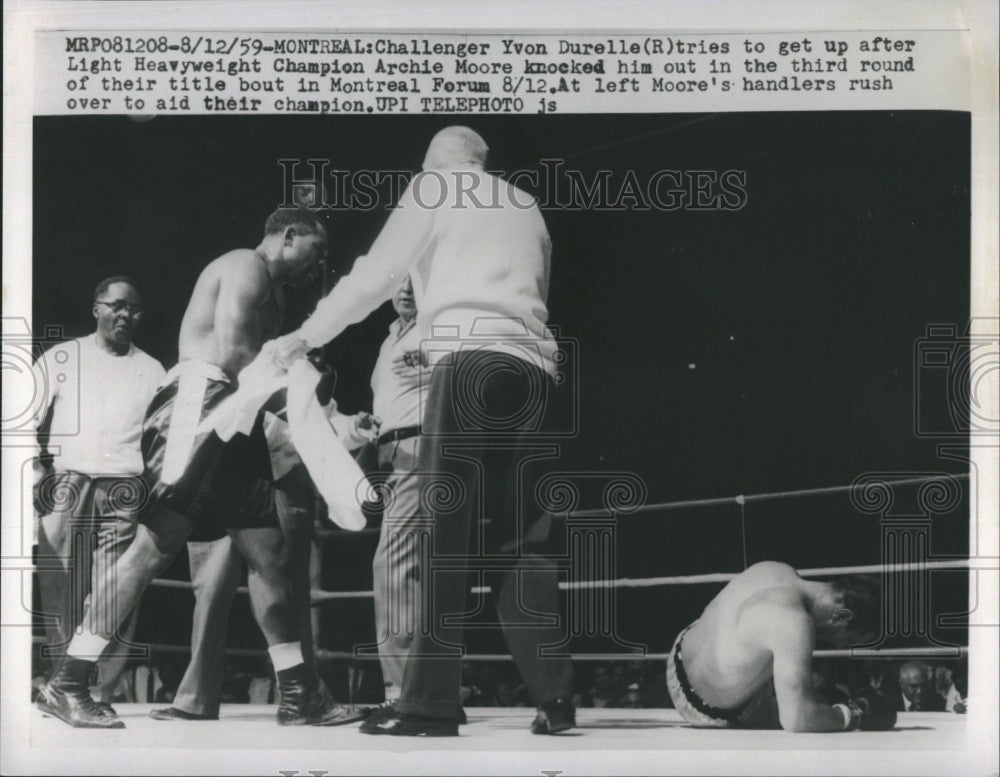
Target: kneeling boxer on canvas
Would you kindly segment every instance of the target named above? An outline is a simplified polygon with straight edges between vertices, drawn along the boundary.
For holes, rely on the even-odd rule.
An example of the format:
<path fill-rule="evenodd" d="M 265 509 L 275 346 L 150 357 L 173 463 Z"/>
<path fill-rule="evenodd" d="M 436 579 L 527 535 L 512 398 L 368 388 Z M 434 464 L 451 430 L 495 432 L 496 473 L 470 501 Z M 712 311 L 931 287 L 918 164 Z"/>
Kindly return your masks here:
<path fill-rule="evenodd" d="M 828 732 L 854 729 L 887 730 L 895 725 L 896 713 L 890 700 L 869 686 L 856 692 L 847 704 L 828 705 L 814 697 L 812 677 L 812 653 L 817 642 L 837 649 L 867 642 L 877 633 L 880 612 L 877 581 L 869 576 L 851 576 L 827 582 L 803 580 L 791 566 L 776 562 L 762 562 L 752 566 L 735 578 L 708 604 L 701 617 L 678 635 L 667 663 L 667 686 L 676 707 L 687 722 L 698 727 L 737 728 L 781 728 L 793 732 Z"/>

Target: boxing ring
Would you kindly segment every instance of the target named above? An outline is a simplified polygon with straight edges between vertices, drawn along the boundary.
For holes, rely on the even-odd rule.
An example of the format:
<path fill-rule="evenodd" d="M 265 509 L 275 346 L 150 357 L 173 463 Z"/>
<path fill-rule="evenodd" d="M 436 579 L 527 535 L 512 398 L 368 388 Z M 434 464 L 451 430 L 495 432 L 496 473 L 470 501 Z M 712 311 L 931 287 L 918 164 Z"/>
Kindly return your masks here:
<path fill-rule="evenodd" d="M 533 736 L 527 731 L 535 710 L 523 707 L 467 708 L 469 724 L 461 727 L 458 738 L 430 739 L 360 735 L 356 725 L 330 728 L 285 728 L 275 725 L 275 706 L 224 703 L 218 722 L 157 722 L 147 716 L 154 704 L 115 704 L 127 728 L 113 731 L 76 730 L 36 712 L 31 734 L 33 747 L 88 751 L 99 748 L 111 771 L 132 752 L 167 748 L 171 753 L 170 770 L 178 773 L 206 771 L 232 772 L 236 762 L 252 772 L 407 773 L 542 773 L 546 770 L 574 773 L 717 773 L 768 774 L 790 770 L 796 773 L 870 773 L 873 753 L 898 772 L 951 773 L 971 743 L 967 715 L 923 712 L 901 713 L 893 731 L 826 734 L 790 734 L 780 731 L 701 730 L 689 727 L 672 708 L 579 708 L 576 728 L 557 736 Z M 928 574 L 939 571 L 974 576 L 996 565 L 980 566 L 968 557 L 942 558 L 930 555 L 926 521 L 881 516 L 884 563 L 799 569 L 804 578 L 819 578 L 855 574 L 881 574 L 886 608 L 892 618 L 890 638 L 921 636 Z M 746 505 L 817 495 L 849 495 L 854 508 L 873 515 L 886 506 L 870 492 L 871 484 L 852 485 L 717 499 L 634 505 L 620 511 L 601 509 L 566 512 L 590 528 L 645 513 L 664 513 L 723 505 L 739 508 L 746 564 Z M 668 587 L 710 586 L 712 593 L 695 592 L 701 609 L 737 571 L 664 576 L 575 578 L 569 566 L 569 579 L 559 581 L 573 621 L 573 597 L 614 597 L 615 592 Z M 814 657 L 858 660 L 957 659 L 969 656 L 969 646 L 937 643 L 896 647 L 882 643 L 845 650 L 816 650 Z M 669 653 L 623 644 L 621 651 L 570 652 L 574 661 L 664 661 Z M 959 474 L 881 482 L 878 489 L 912 486 L 932 495 L 945 478 L 951 488 L 969 477 Z M 372 599 L 372 590 L 332 591 L 312 590 L 313 607 L 336 607 L 344 601 Z M 356 542 L 367 536 L 373 544 L 378 528 L 352 532 L 322 532 L 322 541 Z M 377 660 L 375 652 L 325 651 L 324 659 Z M 468 653 L 466 662 L 511 661 L 506 653 Z M 159 589 L 189 590 L 189 581 L 159 579 L 152 584 Z M 265 651 L 231 645 L 226 653 L 236 656 L 265 656 Z M 149 644 L 152 651 L 187 653 L 189 645 Z M 590 624 L 584 628 L 611 628 L 604 636 L 615 640 L 614 624 Z M 472 593 L 485 593 L 489 588 L 473 587 Z M 946 507 L 938 494 L 936 507 Z"/>
<path fill-rule="evenodd" d="M 224 704 L 218 721 L 191 723 L 154 721 L 147 715 L 157 704 L 115 705 L 127 728 L 114 731 L 72 729 L 57 720 L 39 718 L 32 732 L 32 746 L 44 750 L 52 748 L 105 748 L 103 760 L 114 771 L 116 753 L 127 770 L 131 753 L 154 748 L 160 751 L 160 773 L 184 773 L 189 765 L 194 772 L 234 773 L 237 763 L 255 773 L 327 771 L 331 774 L 512 773 L 543 774 L 546 769 L 570 774 L 719 772 L 744 774 L 807 773 L 871 773 L 887 763 L 910 758 L 927 774 L 953 774 L 967 743 L 966 716 L 949 713 L 900 713 L 893 731 L 825 734 L 790 734 L 780 731 L 705 730 L 688 727 L 673 709 L 580 709 L 577 728 L 556 736 L 532 736 L 527 729 L 535 710 L 524 708 L 467 708 L 468 725 L 460 727 L 460 737 L 432 739 L 362 735 L 356 725 L 330 728 L 281 728 L 274 723 L 274 706 Z M 140 764 L 129 773 L 146 773 Z"/>

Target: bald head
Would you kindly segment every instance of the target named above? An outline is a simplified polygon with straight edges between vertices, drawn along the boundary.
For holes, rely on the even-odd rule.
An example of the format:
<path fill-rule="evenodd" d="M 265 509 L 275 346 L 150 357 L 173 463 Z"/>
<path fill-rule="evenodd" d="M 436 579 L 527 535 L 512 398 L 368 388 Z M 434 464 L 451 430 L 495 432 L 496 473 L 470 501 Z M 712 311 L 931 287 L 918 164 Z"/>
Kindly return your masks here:
<path fill-rule="evenodd" d="M 919 684 L 923 684 L 929 682 L 929 671 L 924 665 L 914 662 L 909 662 L 902 665 L 900 669 L 900 677 L 901 681 L 909 682 Z"/>
<path fill-rule="evenodd" d="M 899 672 L 899 685 L 904 695 L 909 699 L 911 703 L 919 708 L 926 697 L 933 693 L 933 689 L 930 683 L 930 673 L 927 667 L 917 662 L 908 662 L 901 666 Z"/>
<path fill-rule="evenodd" d="M 450 126 L 438 132 L 429 145 L 423 164 L 423 170 L 439 170 L 470 166 L 484 167 L 486 161 L 488 146 L 480 135 L 469 128 L 462 126 Z"/>

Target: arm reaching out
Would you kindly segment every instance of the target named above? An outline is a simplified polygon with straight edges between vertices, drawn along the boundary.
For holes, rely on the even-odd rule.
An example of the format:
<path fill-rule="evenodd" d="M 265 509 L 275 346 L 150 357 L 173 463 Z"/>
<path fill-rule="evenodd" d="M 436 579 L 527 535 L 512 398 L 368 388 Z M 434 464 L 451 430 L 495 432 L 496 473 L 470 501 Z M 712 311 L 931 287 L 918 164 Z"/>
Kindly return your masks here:
<path fill-rule="evenodd" d="M 380 423 L 377 418 L 363 411 L 353 415 L 345 415 L 336 410 L 335 402 L 327 407 L 327 416 L 332 426 L 348 451 L 353 451 L 377 437 Z"/>
<path fill-rule="evenodd" d="M 841 710 L 819 702 L 814 698 L 812 676 L 812 654 L 814 646 L 814 627 L 811 619 L 804 609 L 776 603 L 770 603 L 761 608 L 761 625 L 766 627 L 773 656 L 773 677 L 782 728 L 791 732 L 827 732 L 845 730 L 851 724 Z"/>
<path fill-rule="evenodd" d="M 317 306 L 316 310 L 297 332 L 290 335 L 303 343 L 299 348 L 319 347 L 331 340 L 350 324 L 360 321 L 398 289 L 404 276 L 424 253 L 431 237 L 435 212 L 423 202 L 443 202 L 439 191 L 432 191 L 436 185 L 440 187 L 440 177 L 417 176 L 401 197 L 368 254 L 357 259 L 352 269 Z M 413 192 L 420 189 L 421 197 L 417 198 Z M 291 354 L 294 348 L 282 345 Z"/>

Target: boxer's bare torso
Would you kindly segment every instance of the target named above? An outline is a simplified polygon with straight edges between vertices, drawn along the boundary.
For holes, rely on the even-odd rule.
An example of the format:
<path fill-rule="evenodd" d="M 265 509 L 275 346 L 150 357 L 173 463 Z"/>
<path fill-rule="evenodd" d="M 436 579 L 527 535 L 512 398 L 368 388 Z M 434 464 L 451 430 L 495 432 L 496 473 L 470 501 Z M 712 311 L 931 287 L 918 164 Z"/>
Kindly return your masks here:
<path fill-rule="evenodd" d="M 885 730 L 895 725 L 895 711 L 891 701 L 870 687 L 853 690 L 850 704 L 833 704 L 817 696 L 812 673 L 812 654 L 817 643 L 839 649 L 873 640 L 878 624 L 873 612 L 877 604 L 872 582 L 863 579 L 847 582 L 841 578 L 826 582 L 802 579 L 788 564 L 768 561 L 755 564 L 733 579 L 706 607 L 701 617 L 681 636 L 679 670 L 673 678 L 682 684 L 677 690 L 702 718 L 707 714 L 692 702 L 696 699 L 710 708 L 734 711 L 736 724 L 746 728 L 771 728 L 779 725 L 787 731 L 841 731 L 850 728 Z"/>
<path fill-rule="evenodd" d="M 748 699 L 773 675 L 774 639 L 796 624 L 812 632 L 805 589 L 812 584 L 800 578 L 792 567 L 776 562 L 762 562 L 751 567 L 728 584 L 706 608 L 703 614 L 683 637 L 682 651 L 685 669 L 692 688 L 708 704 L 725 709 L 736 708 Z M 808 652 L 802 659 L 808 662 L 811 658 L 811 643 Z"/>
<path fill-rule="evenodd" d="M 203 270 L 196 283 L 181 325 L 179 341 L 179 360 L 196 359 L 217 365 L 233 378 L 256 356 L 264 341 L 277 335 L 283 315 L 284 301 L 281 285 L 273 282 L 264 258 L 259 252 L 248 249 L 239 249 L 227 253 L 213 261 Z"/>

